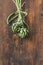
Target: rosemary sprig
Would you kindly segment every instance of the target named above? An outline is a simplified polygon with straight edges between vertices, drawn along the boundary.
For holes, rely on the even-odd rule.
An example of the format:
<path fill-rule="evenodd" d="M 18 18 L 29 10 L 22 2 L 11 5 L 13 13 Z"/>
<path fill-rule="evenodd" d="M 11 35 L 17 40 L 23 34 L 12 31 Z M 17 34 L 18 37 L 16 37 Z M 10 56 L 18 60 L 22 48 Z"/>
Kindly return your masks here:
<path fill-rule="evenodd" d="M 28 36 L 29 30 L 30 32 L 29 26 L 25 21 L 23 18 L 23 13 L 25 17 L 26 15 L 27 17 L 27 12 L 23 11 L 22 12 L 22 7 L 24 3 L 22 5 L 22 0 L 11 0 L 15 3 L 17 10 L 14 14 L 14 12 L 9 15 L 7 19 L 7 24 L 9 24 L 16 19 L 16 21 L 11 25 L 12 29 L 13 32 L 19 34 L 17 35 L 21 38 L 26 38 L 24 37 Z M 26 24 L 26 28 L 25 26 Z"/>

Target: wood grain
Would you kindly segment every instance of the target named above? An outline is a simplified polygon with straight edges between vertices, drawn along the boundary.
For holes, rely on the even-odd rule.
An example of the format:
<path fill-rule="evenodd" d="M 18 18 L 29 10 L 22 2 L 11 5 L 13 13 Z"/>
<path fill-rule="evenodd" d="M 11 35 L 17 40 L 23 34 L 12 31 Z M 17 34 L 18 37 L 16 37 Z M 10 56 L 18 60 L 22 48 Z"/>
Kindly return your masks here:
<path fill-rule="evenodd" d="M 6 23 L 6 19 L 8 15 L 12 12 L 16 10 L 16 8 L 12 0 L 0 0 L 0 65 L 43 65 L 43 3 L 42 5 L 43 1 L 43 0 L 25 0 L 26 4 L 25 2 L 25 8 L 28 13 L 28 17 L 27 17 L 30 23 L 31 29 L 32 27 L 32 31 L 29 36 L 30 37 L 20 40 L 22 39 L 19 39 L 17 35 L 12 33 L 11 29 L 10 28 Z"/>

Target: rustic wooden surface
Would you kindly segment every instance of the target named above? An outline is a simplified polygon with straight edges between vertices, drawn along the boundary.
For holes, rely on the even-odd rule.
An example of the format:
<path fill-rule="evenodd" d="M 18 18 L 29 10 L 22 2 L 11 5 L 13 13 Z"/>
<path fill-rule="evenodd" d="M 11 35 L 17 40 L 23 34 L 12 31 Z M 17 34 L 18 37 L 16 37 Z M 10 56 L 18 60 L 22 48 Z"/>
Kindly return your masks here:
<path fill-rule="evenodd" d="M 43 65 L 43 0 L 25 0 L 26 4 L 25 5 L 25 9 L 27 10 L 28 14 L 28 19 L 30 22 L 31 28 L 32 26 L 32 31 L 29 38 L 23 39 L 22 40 L 18 38 L 15 34 L 13 34 L 8 26 L 7 27 L 6 20 L 7 16 L 12 12 L 16 10 L 16 8 L 13 2 L 11 1 L 13 0 L 0 0 L 0 65 Z"/>

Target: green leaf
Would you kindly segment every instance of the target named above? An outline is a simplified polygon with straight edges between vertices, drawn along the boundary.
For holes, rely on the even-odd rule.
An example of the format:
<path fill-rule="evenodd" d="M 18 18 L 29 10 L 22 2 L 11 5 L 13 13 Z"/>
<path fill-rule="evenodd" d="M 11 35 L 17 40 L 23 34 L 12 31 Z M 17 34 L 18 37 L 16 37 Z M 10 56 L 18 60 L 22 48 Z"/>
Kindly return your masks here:
<path fill-rule="evenodd" d="M 7 18 L 7 24 L 10 24 L 14 19 L 18 17 L 18 14 L 15 14 L 14 12 L 10 14 Z"/>
<path fill-rule="evenodd" d="M 18 34 L 20 38 L 25 38 L 28 34 L 27 29 L 22 27 L 19 33 Z"/>

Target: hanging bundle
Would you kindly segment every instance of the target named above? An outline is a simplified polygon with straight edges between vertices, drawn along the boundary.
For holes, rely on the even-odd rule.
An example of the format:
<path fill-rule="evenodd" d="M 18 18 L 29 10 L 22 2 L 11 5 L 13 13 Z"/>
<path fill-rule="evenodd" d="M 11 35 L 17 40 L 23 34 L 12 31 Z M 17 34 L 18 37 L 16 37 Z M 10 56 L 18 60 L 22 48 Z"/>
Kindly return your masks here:
<path fill-rule="evenodd" d="M 24 3 L 22 3 L 22 0 L 13 0 L 13 1 L 15 4 L 17 8 L 17 11 L 10 14 L 7 18 L 7 24 L 10 25 L 8 24 L 12 23 L 11 28 L 14 33 L 18 33 L 16 34 L 21 38 L 26 38 L 24 37 L 28 36 L 29 30 L 30 32 L 30 27 L 26 22 L 23 17 L 24 15 L 24 17 L 27 16 L 27 12 L 23 11 L 22 12 L 22 7 Z"/>

